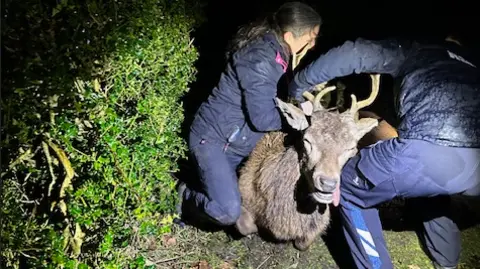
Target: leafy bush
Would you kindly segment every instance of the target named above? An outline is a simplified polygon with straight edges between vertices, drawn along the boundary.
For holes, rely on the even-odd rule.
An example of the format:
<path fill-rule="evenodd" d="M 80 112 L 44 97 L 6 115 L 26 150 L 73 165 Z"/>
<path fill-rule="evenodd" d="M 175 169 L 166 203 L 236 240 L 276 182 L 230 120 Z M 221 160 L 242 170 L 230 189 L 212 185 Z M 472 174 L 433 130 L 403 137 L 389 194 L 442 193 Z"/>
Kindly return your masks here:
<path fill-rule="evenodd" d="M 189 33 L 198 21 L 198 6 L 187 0 L 155 0 L 133 1 L 104 0 L 74 1 L 27 1 L 5 1 L 6 14 L 2 19 L 3 62 L 2 79 L 2 226 L 2 267 L 55 268 L 59 267 L 74 268 L 115 268 L 142 267 L 143 261 L 134 252 L 126 251 L 132 237 L 144 234 L 160 234 L 169 231 L 176 196 L 174 190 L 175 182 L 169 174 L 177 170 L 176 160 L 184 156 L 186 148 L 178 133 L 184 117 L 180 98 L 187 90 L 194 77 L 197 52 L 191 43 Z"/>

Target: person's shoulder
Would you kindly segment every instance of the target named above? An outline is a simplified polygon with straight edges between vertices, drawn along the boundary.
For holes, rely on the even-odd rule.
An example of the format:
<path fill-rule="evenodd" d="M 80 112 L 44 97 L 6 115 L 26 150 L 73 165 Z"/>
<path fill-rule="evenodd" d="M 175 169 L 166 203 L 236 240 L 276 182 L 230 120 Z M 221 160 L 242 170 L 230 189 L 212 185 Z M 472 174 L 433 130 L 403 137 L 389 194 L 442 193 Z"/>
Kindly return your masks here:
<path fill-rule="evenodd" d="M 441 40 L 443 41 L 439 41 L 428 43 L 426 42 L 419 45 L 418 53 L 424 55 L 428 55 L 430 59 L 434 59 L 438 61 L 442 61 L 448 63 L 467 64 L 471 66 L 475 67 L 479 64 L 473 64 L 478 62 L 478 59 L 473 52 L 473 51 L 457 43 L 446 40 Z"/>
<path fill-rule="evenodd" d="M 240 63 L 244 64 L 246 63 L 250 64 L 252 68 L 263 72 L 264 70 L 270 72 L 274 70 L 280 73 L 285 72 L 288 67 L 288 58 L 286 58 L 286 54 L 281 50 L 282 48 L 276 46 L 270 41 L 263 38 L 259 38 L 234 53 L 232 57 L 232 61 L 233 65 Z"/>
<path fill-rule="evenodd" d="M 418 47 L 419 44 L 413 39 L 406 38 L 394 36 L 388 36 L 381 38 L 371 38 L 359 37 L 349 42 L 345 42 L 345 44 L 349 43 L 353 46 L 370 46 L 374 47 L 379 46 L 386 48 L 395 48 L 408 49 Z"/>
<path fill-rule="evenodd" d="M 261 60 L 274 61 L 277 53 L 277 51 L 273 45 L 267 40 L 261 37 L 259 37 L 234 53 L 233 56 L 234 61 L 241 60 Z"/>

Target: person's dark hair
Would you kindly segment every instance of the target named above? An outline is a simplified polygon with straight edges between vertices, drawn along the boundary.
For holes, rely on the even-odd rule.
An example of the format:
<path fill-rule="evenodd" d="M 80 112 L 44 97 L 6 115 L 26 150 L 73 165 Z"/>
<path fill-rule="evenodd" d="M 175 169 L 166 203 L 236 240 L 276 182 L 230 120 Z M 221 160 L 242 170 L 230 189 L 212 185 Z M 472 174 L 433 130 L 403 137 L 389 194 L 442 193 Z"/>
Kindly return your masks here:
<path fill-rule="evenodd" d="M 240 28 L 236 35 L 232 40 L 228 48 L 228 54 L 232 53 L 244 47 L 251 42 L 267 33 L 273 33 L 276 37 L 280 44 L 284 47 L 285 51 L 289 54 L 290 52 L 287 45 L 283 39 L 283 33 L 290 31 L 295 38 L 299 37 L 312 30 L 315 26 L 319 26 L 323 23 L 321 17 L 312 7 L 300 2 L 287 2 L 281 6 L 276 12 L 268 16 L 259 22 L 255 22 Z"/>

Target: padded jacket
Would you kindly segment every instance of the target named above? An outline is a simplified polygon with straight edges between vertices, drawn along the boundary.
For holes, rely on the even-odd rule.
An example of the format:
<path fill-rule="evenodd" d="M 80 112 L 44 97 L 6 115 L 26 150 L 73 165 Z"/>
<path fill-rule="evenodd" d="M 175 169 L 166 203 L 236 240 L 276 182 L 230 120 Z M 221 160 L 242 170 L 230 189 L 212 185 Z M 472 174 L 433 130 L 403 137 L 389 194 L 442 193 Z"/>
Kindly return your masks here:
<path fill-rule="evenodd" d="M 401 138 L 426 140 L 439 145 L 459 147 L 480 147 L 480 72 L 478 68 L 478 58 L 464 48 L 452 42 L 447 42 L 436 44 L 421 44 L 417 42 L 401 41 L 393 39 L 374 41 L 359 38 L 353 42 L 349 40 L 342 45 L 332 49 L 317 59 L 296 75 L 289 86 L 289 95 L 300 101 L 304 101 L 302 95 L 303 91 L 312 89 L 312 86 L 335 78 L 357 73 L 380 73 L 392 75 L 394 79 L 394 85 L 395 109 L 398 122 L 397 129 Z"/>
<path fill-rule="evenodd" d="M 228 149 L 242 156 L 247 156 L 253 149 L 260 138 L 267 132 L 281 129 L 283 125 L 282 115 L 276 106 L 275 99 L 279 82 L 288 69 L 287 55 L 273 34 L 267 34 L 232 54 L 227 63 L 225 71 L 221 75 L 218 83 L 206 101 L 201 104 L 194 117 L 190 130 L 195 136 L 219 144 L 226 145 Z M 190 146 L 198 141 L 190 141 Z"/>

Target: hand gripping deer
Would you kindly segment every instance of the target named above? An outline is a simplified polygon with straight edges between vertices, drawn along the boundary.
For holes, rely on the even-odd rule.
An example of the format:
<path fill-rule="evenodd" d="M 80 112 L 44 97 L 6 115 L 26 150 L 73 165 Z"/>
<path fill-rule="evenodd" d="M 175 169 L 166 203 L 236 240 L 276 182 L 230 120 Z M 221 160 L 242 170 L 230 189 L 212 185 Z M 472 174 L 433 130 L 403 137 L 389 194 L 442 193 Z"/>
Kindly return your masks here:
<path fill-rule="evenodd" d="M 376 119 L 368 118 L 358 119 L 358 110 L 371 104 L 377 96 L 379 88 L 379 75 L 372 75 L 372 94 L 365 100 L 357 102 L 355 95 L 351 95 L 352 103 L 350 109 L 342 113 L 324 108 L 321 104 L 322 97 L 336 88 L 335 86 L 325 87 L 325 83 L 315 87 L 319 94 L 304 93 L 304 97 L 313 104 L 313 112 L 309 121 L 303 111 L 295 106 L 277 99 L 278 106 L 289 125 L 299 133 L 288 134 L 281 132 L 272 132 L 265 135 L 255 147 L 244 166 L 240 169 L 239 186 L 242 198 L 242 213 L 235 226 L 241 234 L 247 236 L 261 229 L 270 233 L 280 241 L 293 240 L 296 248 L 305 251 L 313 242 L 316 237 L 324 232 L 328 226 L 330 218 L 329 204 L 338 205 L 340 198 L 339 182 L 341 169 L 348 159 L 357 154 L 357 142 L 378 124 Z"/>

